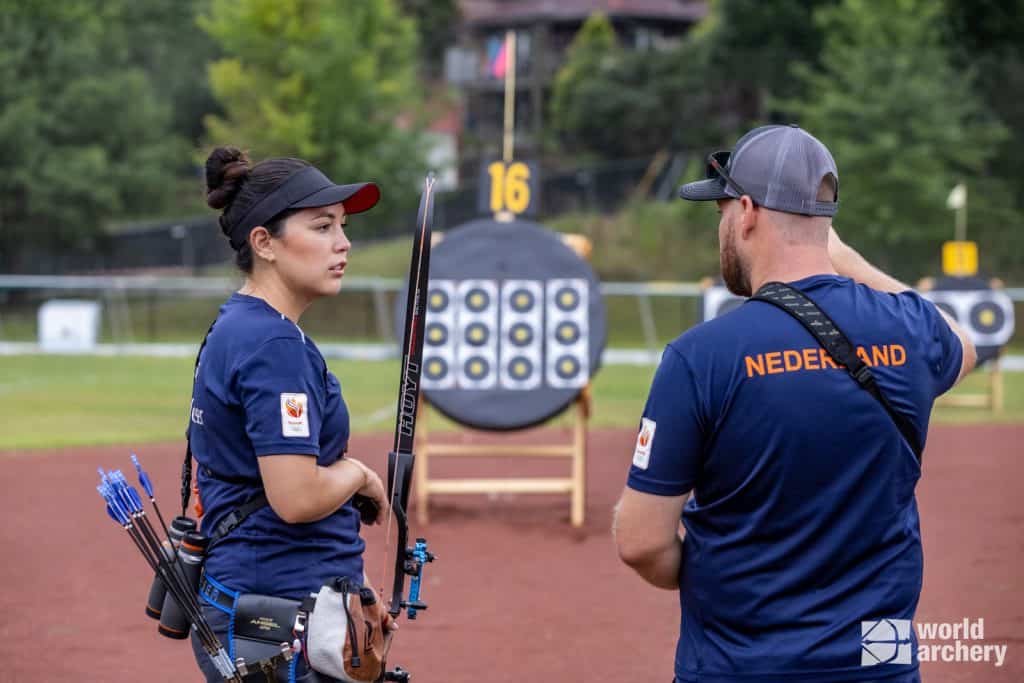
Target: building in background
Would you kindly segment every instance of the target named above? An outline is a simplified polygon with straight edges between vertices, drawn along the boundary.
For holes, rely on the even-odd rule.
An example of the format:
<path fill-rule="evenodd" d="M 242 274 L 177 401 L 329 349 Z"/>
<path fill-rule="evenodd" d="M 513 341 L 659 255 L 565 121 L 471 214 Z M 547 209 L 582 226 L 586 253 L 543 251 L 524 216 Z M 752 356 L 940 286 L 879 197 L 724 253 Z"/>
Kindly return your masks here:
<path fill-rule="evenodd" d="M 610 19 L 623 46 L 639 50 L 657 49 L 676 40 L 708 13 L 708 0 L 460 0 L 461 19 L 456 44 L 448 49 L 445 58 L 445 79 L 462 94 L 462 129 L 459 134 L 459 165 L 461 178 L 474 178 L 480 158 L 500 156 L 502 142 L 504 77 L 508 62 L 504 47 L 505 34 L 508 29 L 516 30 L 516 148 L 518 157 L 539 155 L 544 128 L 544 114 L 555 76 L 564 61 L 566 51 L 579 29 L 591 14 L 601 11 Z"/>

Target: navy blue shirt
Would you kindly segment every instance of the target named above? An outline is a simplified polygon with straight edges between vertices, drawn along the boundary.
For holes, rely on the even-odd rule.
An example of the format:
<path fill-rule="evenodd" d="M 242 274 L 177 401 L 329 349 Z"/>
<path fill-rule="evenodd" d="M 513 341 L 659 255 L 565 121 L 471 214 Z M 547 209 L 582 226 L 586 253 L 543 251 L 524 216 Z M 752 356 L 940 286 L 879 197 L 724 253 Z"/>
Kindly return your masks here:
<path fill-rule="evenodd" d="M 244 503 L 261 489 L 258 459 L 286 453 L 315 457 L 319 466 L 328 466 L 344 455 L 349 437 L 349 416 L 337 378 L 329 371 L 319 350 L 300 328 L 261 299 L 234 293 L 223 306 L 203 349 L 196 375 L 190 418 L 191 447 L 198 464 L 198 485 L 205 512 L 202 522 L 203 533 L 210 534 L 223 517 Z M 204 567 L 210 576 L 233 590 L 299 599 L 335 576 L 345 576 L 361 581 L 363 541 L 359 535 L 360 518 L 349 501 L 323 520 L 290 525 L 279 518 L 269 505 L 252 514 L 245 522 L 213 547 Z"/>
<path fill-rule="evenodd" d="M 709 683 L 730 682 L 912 680 L 917 668 L 917 644 L 912 633 L 899 645 L 862 647 L 862 621 L 913 619 L 921 588 L 922 553 L 914 489 L 921 472 L 919 462 L 884 408 L 829 358 L 813 337 L 786 313 L 765 302 L 748 302 L 724 316 L 694 327 L 666 347 L 645 408 L 627 485 L 638 491 L 671 497 L 693 492 L 681 516 L 686 530 L 680 579 L 681 630 L 674 667 L 679 681 Z M 884 294 L 842 277 L 822 275 L 790 283 L 816 302 L 855 344 L 894 407 L 911 418 L 923 445 L 933 400 L 952 386 L 961 367 L 962 347 L 934 306 L 915 293 Z M 878 655 L 893 662 L 877 664 Z"/>

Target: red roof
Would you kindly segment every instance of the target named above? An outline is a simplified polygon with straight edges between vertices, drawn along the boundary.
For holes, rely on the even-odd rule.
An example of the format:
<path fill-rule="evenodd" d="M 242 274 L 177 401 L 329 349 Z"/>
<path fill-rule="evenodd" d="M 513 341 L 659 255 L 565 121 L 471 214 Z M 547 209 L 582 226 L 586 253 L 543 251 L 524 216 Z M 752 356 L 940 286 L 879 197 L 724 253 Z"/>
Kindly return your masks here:
<path fill-rule="evenodd" d="M 646 19 L 692 23 L 704 18 L 708 11 L 707 0 L 459 0 L 463 19 L 470 25 L 501 25 L 525 23 L 536 21 L 582 21 L 595 12 L 602 12 L 613 18 Z"/>

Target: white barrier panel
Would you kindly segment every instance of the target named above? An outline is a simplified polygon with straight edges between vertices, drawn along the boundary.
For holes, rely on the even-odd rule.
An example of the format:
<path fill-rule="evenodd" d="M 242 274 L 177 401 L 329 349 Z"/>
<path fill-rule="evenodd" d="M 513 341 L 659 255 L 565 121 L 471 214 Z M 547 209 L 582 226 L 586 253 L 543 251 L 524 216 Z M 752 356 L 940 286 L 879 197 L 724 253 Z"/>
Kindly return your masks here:
<path fill-rule="evenodd" d="M 40 346 L 44 351 L 53 352 L 79 353 L 90 351 L 95 348 L 99 332 L 100 312 L 100 305 L 97 301 L 79 300 L 50 300 L 41 305 L 38 312 L 38 337 Z"/>

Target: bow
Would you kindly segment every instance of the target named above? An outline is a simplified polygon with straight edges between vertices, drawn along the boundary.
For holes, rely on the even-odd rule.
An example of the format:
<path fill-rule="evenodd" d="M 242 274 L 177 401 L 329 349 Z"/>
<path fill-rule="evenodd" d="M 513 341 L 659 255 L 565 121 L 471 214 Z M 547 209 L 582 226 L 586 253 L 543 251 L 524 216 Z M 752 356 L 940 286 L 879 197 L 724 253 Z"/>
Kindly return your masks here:
<path fill-rule="evenodd" d="M 407 295 L 401 372 L 394 444 L 393 450 L 388 454 L 388 487 L 390 510 L 387 525 L 386 548 L 390 548 L 391 516 L 397 520 L 397 533 L 393 588 L 389 612 L 395 618 L 406 608 L 409 619 L 415 619 L 418 610 L 427 609 L 419 597 L 423 566 L 434 559 L 425 539 L 419 537 L 413 547 L 408 547 L 408 532 L 407 507 L 415 457 L 413 453 L 416 418 L 419 396 L 431 242 L 431 226 L 433 217 L 435 177 L 431 173 L 426 179 L 420 201 L 413 244 Z M 408 600 L 403 596 L 406 576 L 411 577 Z"/>

